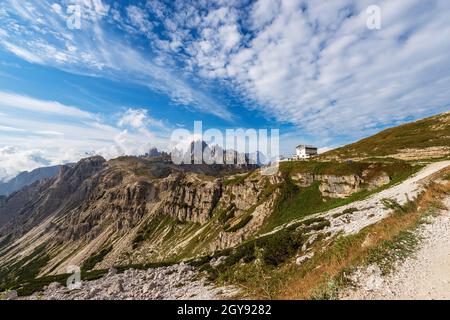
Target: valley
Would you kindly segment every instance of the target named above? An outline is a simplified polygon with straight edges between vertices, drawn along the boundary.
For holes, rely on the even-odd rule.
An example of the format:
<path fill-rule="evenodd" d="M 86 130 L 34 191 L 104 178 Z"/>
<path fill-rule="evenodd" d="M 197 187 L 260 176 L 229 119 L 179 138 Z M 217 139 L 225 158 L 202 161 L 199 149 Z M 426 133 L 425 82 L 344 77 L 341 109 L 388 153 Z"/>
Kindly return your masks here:
<path fill-rule="evenodd" d="M 38 180 L 0 199 L 0 291 L 15 290 L 21 296 L 39 295 L 45 298 L 101 299 L 140 298 L 155 299 L 188 298 L 192 290 L 192 297 L 221 298 L 216 292 L 226 292 L 233 298 L 277 298 L 302 299 L 314 297 L 323 283 L 335 278 L 342 270 L 323 272 L 321 277 L 314 279 L 313 265 L 324 267 L 323 258 L 348 239 L 361 237 L 368 230 L 384 223 L 397 211 L 407 210 L 448 173 L 450 162 L 445 154 L 425 158 L 428 146 L 403 159 L 382 153 L 377 156 L 366 152 L 366 144 L 380 136 L 389 144 L 400 136 L 411 136 L 424 130 L 420 122 L 390 129 L 364 141 L 332 151 L 311 160 L 281 162 L 278 173 L 270 176 L 260 175 L 260 169 L 254 166 L 206 165 L 173 165 L 167 158 L 147 156 L 139 157 L 125 156 L 107 161 L 97 155 L 60 168 L 56 176 Z M 142 285 L 152 283 L 177 271 L 180 265 L 191 268 L 193 278 L 186 278 L 177 285 L 174 277 L 172 291 L 161 291 L 161 285 L 152 285 L 153 291 L 142 292 Z M 79 266 L 85 288 L 73 294 L 58 286 L 66 283 L 68 266 Z M 438 130 L 438 142 L 431 140 L 434 147 L 448 143 L 443 133 L 448 131 L 448 113 L 432 118 L 433 125 L 426 121 L 426 127 Z M 109 295 L 107 278 L 113 269 L 118 274 L 112 278 L 123 289 L 115 295 Z M 146 281 L 147 273 L 160 275 Z M 413 149 L 406 142 L 404 148 Z"/>

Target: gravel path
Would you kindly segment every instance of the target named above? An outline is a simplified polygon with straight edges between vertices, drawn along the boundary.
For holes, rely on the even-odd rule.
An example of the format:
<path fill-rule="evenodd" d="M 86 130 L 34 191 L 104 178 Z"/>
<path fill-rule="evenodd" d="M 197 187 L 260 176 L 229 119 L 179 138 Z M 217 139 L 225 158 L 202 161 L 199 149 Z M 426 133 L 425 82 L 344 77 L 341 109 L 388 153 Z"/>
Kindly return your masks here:
<path fill-rule="evenodd" d="M 343 294 L 342 299 L 405 299 L 409 300 L 424 299 L 450 299 L 450 197 L 445 203 L 448 209 L 444 211 L 439 215 L 431 220 L 431 223 L 423 225 L 417 232 L 423 239 L 420 248 L 415 255 L 409 258 L 399 265 L 394 272 L 385 277 L 381 276 L 379 269 L 373 266 L 362 272 L 357 283 L 358 289 Z"/>

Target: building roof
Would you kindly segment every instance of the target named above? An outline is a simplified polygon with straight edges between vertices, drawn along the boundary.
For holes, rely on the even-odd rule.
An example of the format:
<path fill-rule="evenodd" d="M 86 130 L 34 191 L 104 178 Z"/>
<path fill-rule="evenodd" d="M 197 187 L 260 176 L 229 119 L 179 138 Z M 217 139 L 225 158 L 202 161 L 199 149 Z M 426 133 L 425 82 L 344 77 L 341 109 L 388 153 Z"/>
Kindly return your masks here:
<path fill-rule="evenodd" d="M 311 145 L 299 145 L 295 148 L 311 148 L 316 149 L 318 148 Z"/>

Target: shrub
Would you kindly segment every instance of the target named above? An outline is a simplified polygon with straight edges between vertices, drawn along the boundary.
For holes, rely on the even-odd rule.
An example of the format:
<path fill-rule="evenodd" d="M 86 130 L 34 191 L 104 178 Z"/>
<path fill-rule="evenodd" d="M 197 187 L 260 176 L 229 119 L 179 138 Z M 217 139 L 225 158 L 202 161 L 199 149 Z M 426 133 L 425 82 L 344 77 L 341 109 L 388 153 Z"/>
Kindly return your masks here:
<path fill-rule="evenodd" d="M 351 214 L 358 211 L 358 209 L 353 207 L 352 208 L 348 208 L 344 210 L 343 209 L 343 214 Z"/>
<path fill-rule="evenodd" d="M 304 225 L 308 226 L 312 224 L 321 222 L 326 221 L 325 218 L 321 217 L 315 217 L 317 218 L 312 218 L 302 221 L 301 224 Z"/>
<path fill-rule="evenodd" d="M 272 236 L 265 239 L 263 249 L 262 258 L 265 264 L 273 266 L 277 266 L 285 261 L 295 254 L 299 247 L 301 247 L 303 240 L 299 233 L 293 233 L 281 231 L 276 233 Z"/>
<path fill-rule="evenodd" d="M 82 266 L 82 269 L 85 270 L 92 270 L 95 266 L 97 263 L 101 262 L 108 253 L 112 250 L 113 246 L 111 245 L 103 249 L 99 252 L 98 253 L 91 256 L 86 260 L 84 262 Z"/>
<path fill-rule="evenodd" d="M 386 198 L 385 198 L 381 200 L 382 203 L 386 209 L 399 210 L 403 211 L 403 209 L 401 205 L 395 200 Z"/>
<path fill-rule="evenodd" d="M 305 233 L 307 233 L 311 231 L 316 231 L 321 230 L 325 228 L 330 226 L 331 225 L 330 221 L 326 220 L 325 220 L 318 223 L 308 226 L 301 230 Z"/>
<path fill-rule="evenodd" d="M 230 219 L 234 217 L 234 214 L 237 209 L 234 203 L 231 203 L 226 209 L 219 212 L 218 219 L 221 223 L 225 223 Z"/>
<path fill-rule="evenodd" d="M 244 175 L 239 175 L 233 178 L 225 180 L 222 183 L 224 187 L 234 185 L 243 184 L 247 177 L 248 178 L 251 174 L 253 172 L 250 172 Z"/>
<path fill-rule="evenodd" d="M 248 263 L 252 261 L 256 258 L 256 254 L 255 249 L 256 251 L 255 243 L 254 241 L 250 241 L 252 242 L 245 243 L 237 247 L 226 259 L 224 263 L 224 264 L 220 266 L 223 267 L 232 266 L 238 263 L 242 260 L 244 263 Z"/>

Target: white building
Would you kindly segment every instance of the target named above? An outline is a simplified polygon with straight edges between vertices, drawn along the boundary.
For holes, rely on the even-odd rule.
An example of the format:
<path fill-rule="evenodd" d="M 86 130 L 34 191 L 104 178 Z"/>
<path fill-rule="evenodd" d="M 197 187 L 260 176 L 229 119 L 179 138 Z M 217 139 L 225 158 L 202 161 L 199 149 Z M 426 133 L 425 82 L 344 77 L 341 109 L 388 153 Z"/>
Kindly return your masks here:
<path fill-rule="evenodd" d="M 300 145 L 296 147 L 296 154 L 294 155 L 294 159 L 307 159 L 315 156 L 318 154 L 318 150 L 316 147 L 307 145 Z"/>

